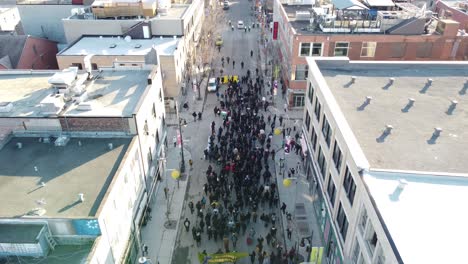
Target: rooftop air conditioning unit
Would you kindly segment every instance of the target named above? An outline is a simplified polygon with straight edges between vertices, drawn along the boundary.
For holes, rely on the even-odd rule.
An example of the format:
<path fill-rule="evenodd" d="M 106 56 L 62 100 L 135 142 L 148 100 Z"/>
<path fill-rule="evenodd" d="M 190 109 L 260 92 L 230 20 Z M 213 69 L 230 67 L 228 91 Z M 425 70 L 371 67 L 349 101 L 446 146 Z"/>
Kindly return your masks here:
<path fill-rule="evenodd" d="M 11 112 L 11 111 L 13 108 L 13 104 L 10 102 L 0 102 L 0 113 L 4 113 Z"/>

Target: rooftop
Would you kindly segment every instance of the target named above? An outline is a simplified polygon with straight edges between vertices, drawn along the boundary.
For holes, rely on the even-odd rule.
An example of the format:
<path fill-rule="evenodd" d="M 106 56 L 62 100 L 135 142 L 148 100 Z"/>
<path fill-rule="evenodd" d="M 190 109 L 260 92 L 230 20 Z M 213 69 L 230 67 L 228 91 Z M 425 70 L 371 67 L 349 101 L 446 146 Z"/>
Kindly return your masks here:
<path fill-rule="evenodd" d="M 465 159 L 468 155 L 468 99 L 466 94 L 468 90 L 468 62 L 351 62 L 341 59 L 318 60 L 318 65 L 333 96 L 370 164 L 370 168 L 417 171 L 464 173 L 468 173 L 468 164 Z M 386 125 L 392 125 L 391 132 L 387 133 Z M 434 128 L 441 128 L 442 132 L 438 135 Z M 371 96 L 370 103 L 366 103 L 366 96 Z M 353 83 L 352 76 L 356 78 Z"/>
<path fill-rule="evenodd" d="M 40 263 L 55 264 L 62 264 L 66 262 L 68 264 L 78 264 L 87 263 L 88 256 L 93 248 L 93 244 L 91 242 L 90 244 L 76 245 L 57 245 L 54 250 L 50 251 L 46 257 L 24 257 L 18 256 L 10 257 L 7 260 L 6 264 L 18 263 L 27 264 L 36 264 Z"/>
<path fill-rule="evenodd" d="M 403 263 L 423 263 L 427 264 L 444 263 L 461 263 L 466 261 L 466 249 L 468 233 L 468 211 L 464 209 L 468 200 L 468 177 L 453 177 L 438 175 L 430 175 L 376 172 L 371 172 L 363 175 L 371 196 L 389 234 L 401 258 Z M 428 255 L 428 252 L 445 252 L 442 254 L 436 253 Z"/>
<path fill-rule="evenodd" d="M 147 86 L 147 78 L 150 72 L 149 70 L 133 70 L 111 71 L 105 70 L 100 73 L 96 73 L 96 78 L 85 83 L 88 99 L 84 102 L 90 105 L 92 109 L 85 111 L 81 110 L 77 110 L 78 105 L 74 103 L 65 105 L 68 107 L 60 114 L 63 116 L 131 116 L 135 110 L 136 107 Z M 31 74 L 0 74 L 0 91 L 2 102 L 11 102 L 13 106 L 11 112 L 0 112 L 0 117 L 42 117 L 51 115 L 41 107 L 41 103 L 46 101 L 55 94 L 55 90 L 48 81 L 56 71 L 42 73 L 34 72 Z M 59 98 L 57 105 L 64 104 L 62 98 Z"/>
<path fill-rule="evenodd" d="M 83 37 L 68 48 L 58 54 L 58 56 L 77 55 L 86 55 L 90 54 L 97 55 L 145 55 L 149 53 L 153 47 L 157 50 L 159 55 L 173 55 L 181 38 L 162 38 L 140 39 L 125 39 L 121 37 L 99 37 L 95 36 L 93 37 Z"/>
<path fill-rule="evenodd" d="M 0 217 L 21 217 L 34 208 L 42 208 L 46 210 L 45 216 L 49 217 L 72 218 L 79 218 L 95 216 L 108 187 L 128 148 L 132 138 L 72 138 L 65 147 L 57 147 L 52 143 L 39 142 L 39 138 L 13 138 L 0 152 L 0 158 L 2 162 L 0 166 Z M 84 193 L 84 202 L 78 202 L 78 193 Z M 19 141 L 23 144 L 21 150 L 16 146 Z M 108 143 L 113 143 L 113 150 L 109 149 Z"/>

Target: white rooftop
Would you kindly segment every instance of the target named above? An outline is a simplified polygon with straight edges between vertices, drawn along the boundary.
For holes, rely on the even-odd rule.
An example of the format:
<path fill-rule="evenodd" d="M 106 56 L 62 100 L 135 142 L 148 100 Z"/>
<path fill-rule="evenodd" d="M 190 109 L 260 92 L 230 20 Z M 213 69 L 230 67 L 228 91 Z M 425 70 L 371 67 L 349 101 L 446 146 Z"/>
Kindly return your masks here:
<path fill-rule="evenodd" d="M 466 210 L 466 201 L 468 201 L 468 177 L 453 177 L 437 175 L 406 174 L 395 172 L 379 172 L 371 171 L 370 174 L 364 175 L 364 179 L 377 208 L 381 215 L 403 263 L 422 263 L 426 264 L 447 263 L 466 263 L 467 259 L 466 247 L 468 243 L 468 210 Z M 396 188 L 402 179 L 406 180 L 406 186 L 402 189 Z"/>
<path fill-rule="evenodd" d="M 156 49 L 159 55 L 173 55 L 180 39 L 179 37 L 173 38 L 174 37 L 143 39 L 126 39 L 122 37 L 100 37 L 97 36 L 93 37 L 83 37 L 71 46 L 58 54 L 63 56 L 72 55 L 86 55 L 90 54 L 97 55 L 108 55 L 113 56 L 132 55 L 143 56 L 149 53 L 153 47 Z"/>

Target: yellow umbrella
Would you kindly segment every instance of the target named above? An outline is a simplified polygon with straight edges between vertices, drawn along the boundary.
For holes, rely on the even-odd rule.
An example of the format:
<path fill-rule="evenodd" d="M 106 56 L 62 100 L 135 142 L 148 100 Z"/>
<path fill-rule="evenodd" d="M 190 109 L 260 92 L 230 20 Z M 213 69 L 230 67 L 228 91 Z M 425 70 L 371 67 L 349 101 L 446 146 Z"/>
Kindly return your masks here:
<path fill-rule="evenodd" d="M 283 181 L 283 185 L 286 187 L 288 187 L 292 184 L 292 180 L 290 179 L 284 179 Z"/>
<path fill-rule="evenodd" d="M 180 177 L 180 172 L 177 170 L 173 170 L 171 174 L 171 177 L 176 180 Z"/>
<path fill-rule="evenodd" d="M 283 131 L 279 128 L 275 128 L 274 130 L 274 134 L 276 135 L 280 135 L 282 132 Z"/>

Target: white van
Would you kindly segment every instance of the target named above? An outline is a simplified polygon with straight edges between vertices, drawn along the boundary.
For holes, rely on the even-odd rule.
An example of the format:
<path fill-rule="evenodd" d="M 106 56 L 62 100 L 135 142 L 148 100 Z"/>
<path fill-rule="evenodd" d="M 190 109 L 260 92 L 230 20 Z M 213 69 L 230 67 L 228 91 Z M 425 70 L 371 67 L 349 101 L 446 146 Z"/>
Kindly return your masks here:
<path fill-rule="evenodd" d="M 237 28 L 240 29 L 244 29 L 244 22 L 241 20 L 239 20 L 237 24 Z"/>

